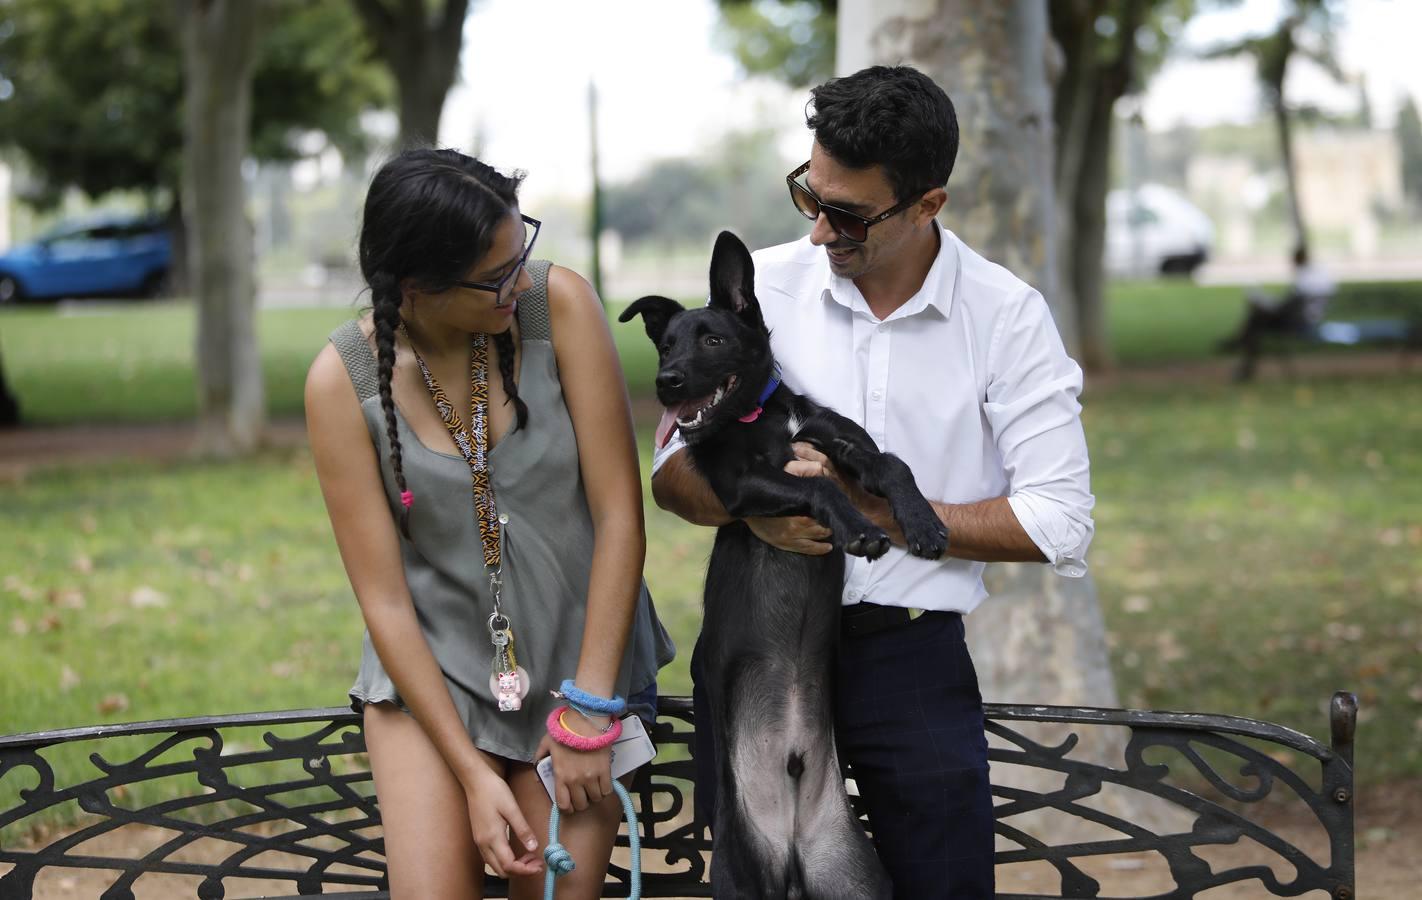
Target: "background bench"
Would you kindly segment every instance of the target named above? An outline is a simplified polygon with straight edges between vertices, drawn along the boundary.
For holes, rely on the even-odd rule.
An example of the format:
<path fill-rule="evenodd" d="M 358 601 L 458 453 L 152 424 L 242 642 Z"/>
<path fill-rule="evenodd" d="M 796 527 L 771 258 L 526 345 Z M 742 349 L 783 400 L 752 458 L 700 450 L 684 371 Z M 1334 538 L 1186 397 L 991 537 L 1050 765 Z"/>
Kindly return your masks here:
<path fill-rule="evenodd" d="M 1261 357 L 1272 354 L 1280 357 L 1292 375 L 1293 351 L 1310 348 L 1349 347 L 1398 348 L 1403 366 L 1414 352 L 1422 351 L 1422 298 L 1413 284 L 1384 282 L 1343 283 L 1328 304 L 1328 311 L 1324 321 L 1315 326 L 1306 324 L 1301 318 L 1279 322 L 1264 332 L 1256 349 L 1246 344 L 1242 349 L 1237 378 L 1245 381 L 1252 377 Z"/>
<path fill-rule="evenodd" d="M 77 896 L 124 900 L 163 879 L 179 883 L 181 895 L 202 898 L 309 895 L 369 898 L 385 896 L 383 844 L 359 718 L 344 708 L 89 727 L 0 738 L 0 897 Z M 1356 699 L 1343 692 L 1332 697 L 1330 744 L 1270 723 L 1227 716 L 1103 709 L 988 705 L 998 839 L 998 897 L 1097 897 L 1101 878 L 1124 870 L 1156 881 L 1148 896 L 1188 898 L 1222 885 L 1247 883 L 1269 895 L 1297 896 L 1317 889 L 1338 900 L 1354 898 L 1353 759 Z M 664 698 L 657 728 L 658 759 L 639 773 L 634 792 L 643 829 L 644 897 L 710 897 L 707 878 L 710 842 L 692 804 L 692 714 L 687 698 Z M 605 897 L 627 897 L 626 850 L 617 850 Z M 1304 826 L 1308 841 L 1289 840 L 1260 819 Z M 57 831 L 43 824 L 68 811 L 79 822 Z M 1085 748 L 1104 746 L 1115 760 L 1083 759 Z M 488 896 L 504 896 L 503 886 L 491 878 Z"/>

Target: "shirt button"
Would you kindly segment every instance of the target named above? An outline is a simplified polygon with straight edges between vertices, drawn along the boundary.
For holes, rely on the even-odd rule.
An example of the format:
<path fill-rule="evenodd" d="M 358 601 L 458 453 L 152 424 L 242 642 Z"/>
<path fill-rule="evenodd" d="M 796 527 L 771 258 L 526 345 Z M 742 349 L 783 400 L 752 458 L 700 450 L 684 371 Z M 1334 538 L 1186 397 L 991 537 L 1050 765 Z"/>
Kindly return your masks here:
<path fill-rule="evenodd" d="M 882 391 L 878 390 L 875 390 L 870 393 L 873 400 L 880 400 L 882 397 Z"/>
<path fill-rule="evenodd" d="M 847 595 L 849 600 L 854 601 L 858 601 L 861 595 L 857 590 L 850 590 Z"/>

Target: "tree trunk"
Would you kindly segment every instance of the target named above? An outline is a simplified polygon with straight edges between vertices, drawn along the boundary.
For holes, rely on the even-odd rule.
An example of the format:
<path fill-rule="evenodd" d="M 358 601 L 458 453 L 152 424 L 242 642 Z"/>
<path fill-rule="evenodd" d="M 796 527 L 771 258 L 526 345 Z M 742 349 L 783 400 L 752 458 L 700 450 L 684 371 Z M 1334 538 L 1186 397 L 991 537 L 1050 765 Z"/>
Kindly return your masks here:
<path fill-rule="evenodd" d="M 1057 276 L 1052 97 L 1047 75 L 1048 46 L 1047 9 L 1043 0 L 848 0 L 841 4 L 837 68 L 842 75 L 868 65 L 906 63 L 920 69 L 950 92 L 959 118 L 961 142 L 945 215 L 956 233 L 977 250 L 1038 288 L 1048 301 L 1065 342 L 1073 345 L 1075 316 L 1061 302 Z M 993 564 L 985 578 L 993 597 L 968 617 L 968 630 L 984 700 L 1028 704 L 1115 706 L 1119 702 L 1110 669 L 1104 625 L 1092 580 L 1061 578 L 1039 564 Z M 1125 735 L 1083 735 L 1073 757 L 1120 762 Z M 993 768 L 994 785 L 1017 784 L 1040 790 L 1055 787 L 1003 766 Z M 1101 797 L 1101 805 L 1140 822 L 1153 814 L 1126 797 Z M 1042 821 L 1023 824 L 1059 843 L 1065 832 Z M 1062 729 L 1047 727 L 1032 733 L 1045 738 Z"/>
<path fill-rule="evenodd" d="M 248 147 L 251 112 L 251 86 L 262 3 L 245 0 L 180 0 L 185 86 L 183 188 L 191 285 L 197 310 L 196 362 L 199 394 L 199 450 L 222 455 L 251 451 L 260 443 L 265 416 L 262 378 L 255 326 L 252 229 L 246 214 L 242 166 Z"/>
<path fill-rule="evenodd" d="M 1060 254 L 1063 309 L 1075 309 L 1078 346 L 1072 348 L 1079 362 L 1089 372 L 1107 371 L 1114 366 L 1104 296 L 1105 206 L 1109 183 L 1114 103 L 1129 90 L 1135 78 L 1137 33 L 1147 10 L 1136 1 L 1116 5 L 1114 53 L 1106 59 L 1097 20 L 1109 10 L 1104 0 L 1060 0 L 1048 7 L 1052 35 L 1062 54 L 1062 76 L 1055 88 L 1054 117 L 1056 128 L 1056 187 L 1061 231 Z"/>
<path fill-rule="evenodd" d="M 1087 141 L 1086 134 L 1091 117 L 1082 113 L 1091 108 L 1099 83 L 1099 67 L 1095 64 L 1098 39 L 1093 25 L 1104 9 L 1104 0 L 1061 0 L 1049 9 L 1049 23 L 1058 65 L 1049 68 L 1049 77 L 1053 76 L 1054 150 L 1054 178 L 1057 206 L 1059 245 L 1059 309 L 1078 310 L 1079 301 L 1075 293 L 1075 268 L 1078 259 L 1074 215 Z M 1077 348 L 1068 345 L 1068 351 L 1075 353 Z"/>
<path fill-rule="evenodd" d="M 1281 157 L 1286 183 L 1286 190 L 1291 223 L 1295 238 L 1293 250 L 1307 252 L 1309 242 L 1298 191 L 1296 163 L 1293 150 L 1292 131 L 1288 110 L 1282 94 L 1282 85 L 1280 85 L 1271 105 L 1280 147 Z"/>
<path fill-rule="evenodd" d="M 397 81 L 400 114 L 399 146 L 403 148 L 436 145 L 444 101 L 456 75 L 469 0 L 444 0 L 433 9 L 423 0 L 400 0 L 392 10 L 389 0 L 352 0 L 379 54 Z"/>
<path fill-rule="evenodd" d="M 432 72 L 424 60 L 417 56 L 404 61 L 395 71 L 398 87 L 400 125 L 399 144 L 401 148 L 436 146 L 444 101 L 453 76 L 452 68 L 447 78 L 440 79 L 440 73 Z"/>
<path fill-rule="evenodd" d="M 173 193 L 173 200 L 165 218 L 170 234 L 170 254 L 168 284 L 169 296 L 180 297 L 187 297 L 191 291 L 190 276 L 192 269 L 189 259 L 188 244 L 188 236 L 182 205 L 182 189 L 181 184 Z"/>
<path fill-rule="evenodd" d="M 589 223 L 590 255 L 590 279 L 596 294 L 605 306 L 607 301 L 603 290 L 601 240 L 603 232 L 603 204 L 599 160 L 598 101 L 596 85 L 590 80 L 588 87 L 588 110 L 589 124 L 591 189 Z"/>
<path fill-rule="evenodd" d="M 21 416 L 19 402 L 11 390 L 4 371 L 3 360 L 0 358 L 0 429 L 14 427 L 20 424 Z"/>
<path fill-rule="evenodd" d="M 1083 137 L 1082 164 L 1078 171 L 1078 181 L 1071 196 L 1070 223 L 1070 238 L 1063 242 L 1064 262 L 1071 282 L 1069 293 L 1075 302 L 1077 319 L 1077 359 L 1088 372 L 1104 372 L 1114 367 L 1114 356 L 1111 347 L 1104 292 L 1104 265 L 1107 195 L 1109 188 L 1110 150 L 1112 142 L 1114 97 L 1098 92 L 1093 98 L 1090 111 L 1090 126 Z"/>

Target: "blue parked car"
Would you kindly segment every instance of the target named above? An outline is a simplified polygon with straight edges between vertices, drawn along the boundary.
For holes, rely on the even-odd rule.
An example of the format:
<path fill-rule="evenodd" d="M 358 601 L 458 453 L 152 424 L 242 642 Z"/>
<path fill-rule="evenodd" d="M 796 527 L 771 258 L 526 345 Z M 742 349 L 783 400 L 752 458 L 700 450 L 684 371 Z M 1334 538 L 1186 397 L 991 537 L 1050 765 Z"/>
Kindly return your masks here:
<path fill-rule="evenodd" d="M 30 299 L 124 296 L 157 297 L 166 292 L 171 256 L 171 237 L 165 220 L 160 217 L 106 216 L 61 224 L 33 242 L 18 245 L 0 255 L 0 305 Z"/>

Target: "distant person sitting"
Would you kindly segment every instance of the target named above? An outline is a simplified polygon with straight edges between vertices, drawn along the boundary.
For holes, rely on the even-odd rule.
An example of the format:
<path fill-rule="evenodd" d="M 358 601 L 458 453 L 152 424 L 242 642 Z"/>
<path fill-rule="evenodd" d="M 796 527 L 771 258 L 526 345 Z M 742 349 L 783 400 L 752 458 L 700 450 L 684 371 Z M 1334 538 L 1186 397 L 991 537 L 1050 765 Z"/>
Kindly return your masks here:
<path fill-rule="evenodd" d="M 1311 261 L 1306 248 L 1298 247 L 1293 254 L 1294 274 L 1290 288 L 1282 295 L 1271 295 L 1252 290 L 1247 296 L 1249 307 L 1240 329 L 1233 335 L 1220 343 L 1220 350 L 1227 352 L 1240 351 L 1242 355 L 1235 376 L 1237 381 L 1246 381 L 1253 377 L 1264 339 L 1269 335 L 1306 336 L 1314 332 L 1322 322 L 1329 303 L 1335 292 L 1335 283 L 1325 270 Z"/>

